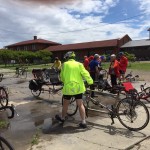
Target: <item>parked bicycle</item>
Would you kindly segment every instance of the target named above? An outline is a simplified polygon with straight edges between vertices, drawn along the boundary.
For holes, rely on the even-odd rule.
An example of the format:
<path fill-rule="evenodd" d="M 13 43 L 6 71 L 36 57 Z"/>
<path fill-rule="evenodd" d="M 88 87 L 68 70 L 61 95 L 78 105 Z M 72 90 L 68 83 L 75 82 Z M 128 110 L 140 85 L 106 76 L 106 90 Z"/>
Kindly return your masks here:
<path fill-rule="evenodd" d="M 30 89 L 32 94 L 36 97 L 39 97 L 42 91 L 43 94 L 46 90 L 49 94 L 54 95 L 56 94 L 61 95 L 62 86 L 62 82 L 60 81 L 58 72 L 57 72 L 53 69 L 33 69 L 32 73 L 34 77 L 34 79 L 29 81 L 29 89 Z M 60 87 L 56 88 L 54 87 L 58 86 Z"/>
<path fill-rule="evenodd" d="M 102 114 L 102 110 L 105 110 L 109 117 L 111 118 L 112 122 L 111 124 L 114 124 L 114 118 L 118 118 L 118 119 L 123 126 L 132 131 L 138 131 L 143 129 L 148 125 L 149 121 L 149 112 L 145 104 L 135 98 L 138 98 L 132 92 L 132 90 L 130 90 L 130 96 L 127 97 L 123 99 L 117 101 L 117 103 L 113 105 L 105 105 L 102 103 L 97 99 L 91 97 L 91 94 L 92 90 L 87 90 L 84 95 L 84 100 L 83 100 L 86 112 L 87 117 L 88 116 L 88 112 L 89 110 L 101 112 Z M 72 107 L 72 111 L 68 112 L 69 115 L 75 115 L 78 109 L 77 105 L 75 103 L 75 99 L 72 99 L 71 104 L 70 104 Z M 95 108 L 94 109 L 93 105 L 99 107 Z"/>
<path fill-rule="evenodd" d="M 27 78 L 27 71 L 28 67 L 16 67 L 16 77 L 19 78 L 17 77 L 23 78 Z"/>
<path fill-rule="evenodd" d="M 150 87 L 146 87 L 145 89 L 146 84 L 146 82 L 144 85 L 140 85 L 140 87 L 141 91 L 137 94 L 139 94 L 139 98 L 142 99 L 146 100 L 146 101 L 150 102 Z"/>

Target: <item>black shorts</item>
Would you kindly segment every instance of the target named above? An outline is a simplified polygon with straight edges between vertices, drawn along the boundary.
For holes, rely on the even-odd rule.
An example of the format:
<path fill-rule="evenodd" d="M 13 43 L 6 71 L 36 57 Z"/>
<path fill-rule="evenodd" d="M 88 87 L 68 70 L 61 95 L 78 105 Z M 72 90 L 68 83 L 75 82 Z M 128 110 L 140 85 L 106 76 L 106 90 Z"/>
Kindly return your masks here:
<path fill-rule="evenodd" d="M 73 97 L 75 97 L 75 99 L 82 99 L 82 92 L 81 94 L 73 95 L 63 95 L 63 98 L 67 100 L 69 100 Z"/>
<path fill-rule="evenodd" d="M 122 70 L 119 70 L 120 74 L 124 74 L 126 73 Z"/>

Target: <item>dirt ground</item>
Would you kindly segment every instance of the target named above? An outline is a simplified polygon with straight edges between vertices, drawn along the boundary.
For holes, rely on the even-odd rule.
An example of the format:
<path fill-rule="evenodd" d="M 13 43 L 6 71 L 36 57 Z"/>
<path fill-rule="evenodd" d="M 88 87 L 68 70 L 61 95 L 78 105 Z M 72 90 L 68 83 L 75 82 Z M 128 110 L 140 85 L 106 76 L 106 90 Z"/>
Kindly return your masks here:
<path fill-rule="evenodd" d="M 61 95 L 51 95 L 46 92 L 42 93 L 39 98 L 35 98 L 31 93 L 28 87 L 29 82 L 32 78 L 31 72 L 28 74 L 28 78 L 25 80 L 14 77 L 14 72 L 10 73 L 10 70 L 4 70 L 4 69 L 0 71 L 4 73 L 4 80 L 0 84 L 8 88 L 9 96 L 9 103 L 15 105 L 19 116 L 15 116 L 12 120 L 7 120 L 10 124 L 8 129 L 0 130 L 0 134 L 6 138 L 15 148 L 15 150 L 47 150 L 51 149 L 55 150 L 72 150 L 81 149 L 86 150 L 90 149 L 95 150 L 112 150 L 129 149 L 129 146 L 138 143 L 130 149 L 137 150 L 145 150 L 150 149 L 150 142 L 149 138 L 143 141 L 144 142 L 137 143 L 139 141 L 150 135 L 150 131 L 149 126 L 144 130 L 139 132 L 131 132 L 123 127 L 116 120 L 116 124 L 113 126 L 110 125 L 111 121 L 110 121 L 109 117 L 103 114 L 98 114 L 92 113 L 88 120 L 89 125 L 88 130 L 82 130 L 78 128 L 78 123 L 80 120 L 79 114 L 68 119 L 66 125 L 62 128 L 61 126 L 55 125 L 53 119 L 56 114 L 61 113 L 62 104 L 61 103 Z M 147 83 L 147 86 L 150 86 L 150 72 L 137 71 L 133 71 L 133 75 L 140 75 L 139 81 L 134 84 L 139 90 L 139 84 Z M 104 96 L 102 100 L 110 103 L 112 101 L 116 99 L 112 96 L 108 97 Z M 0 119 L 6 116 L 0 113 Z M 127 71 L 130 72 L 130 70 Z"/>

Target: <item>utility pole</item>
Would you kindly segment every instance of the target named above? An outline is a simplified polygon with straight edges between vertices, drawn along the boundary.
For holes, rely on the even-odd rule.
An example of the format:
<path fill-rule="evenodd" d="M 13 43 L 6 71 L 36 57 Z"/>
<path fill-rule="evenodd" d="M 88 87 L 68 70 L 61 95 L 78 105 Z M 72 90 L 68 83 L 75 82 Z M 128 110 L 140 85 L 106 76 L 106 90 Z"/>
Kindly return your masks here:
<path fill-rule="evenodd" d="M 149 41 L 150 39 L 150 28 L 146 31 L 149 31 Z"/>

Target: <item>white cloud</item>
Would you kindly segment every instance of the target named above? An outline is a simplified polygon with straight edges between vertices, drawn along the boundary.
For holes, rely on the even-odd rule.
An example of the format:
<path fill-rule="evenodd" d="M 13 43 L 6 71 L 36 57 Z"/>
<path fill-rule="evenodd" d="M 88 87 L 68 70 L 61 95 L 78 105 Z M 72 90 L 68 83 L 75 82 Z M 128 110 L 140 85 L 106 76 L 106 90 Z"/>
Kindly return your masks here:
<path fill-rule="evenodd" d="M 40 38 L 48 39 L 49 40 L 66 44 L 71 43 L 91 41 L 96 41 L 100 40 L 109 39 L 119 38 L 127 34 L 132 38 L 137 38 L 141 36 L 141 32 L 147 27 L 143 24 L 145 23 L 149 24 L 150 22 L 145 20 L 138 29 L 133 26 L 133 21 L 138 23 L 138 20 L 132 20 L 120 23 L 110 24 L 103 22 L 103 18 L 109 13 L 110 8 L 115 7 L 120 0 L 76 0 L 70 4 L 56 5 L 50 6 L 52 5 L 25 5 L 21 3 L 15 3 L 7 1 L 0 0 L 1 5 L 0 6 L 0 23 L 1 21 L 0 28 L 1 33 L 0 39 L 0 47 L 17 42 L 25 40 L 28 40 L 32 38 L 32 36 L 36 35 Z M 99 13 L 95 17 L 94 13 Z M 2 40 L 5 42 L 1 42 Z"/>
<path fill-rule="evenodd" d="M 150 0 L 138 0 L 140 4 L 140 9 L 147 13 L 148 14 L 150 14 Z"/>

